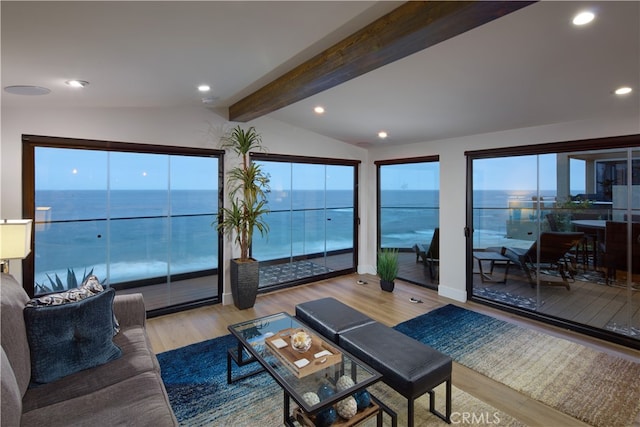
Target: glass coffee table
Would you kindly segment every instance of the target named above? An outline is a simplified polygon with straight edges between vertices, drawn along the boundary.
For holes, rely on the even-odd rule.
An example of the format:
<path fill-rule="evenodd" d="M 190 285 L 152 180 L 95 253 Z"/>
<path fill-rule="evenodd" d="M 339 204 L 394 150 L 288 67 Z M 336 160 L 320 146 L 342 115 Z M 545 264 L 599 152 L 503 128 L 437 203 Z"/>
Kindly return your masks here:
<path fill-rule="evenodd" d="M 318 417 L 330 417 L 327 412 L 335 410 L 335 405 L 352 395 L 358 396 L 368 387 L 381 379 L 381 374 L 336 345 L 327 341 L 309 327 L 287 313 L 279 313 L 228 326 L 228 330 L 238 339 L 238 346 L 227 350 L 227 382 L 232 383 L 266 370 L 284 391 L 283 417 L 285 425 L 292 426 L 294 419 L 304 425 L 313 425 Z M 382 413 L 386 412 L 391 417 L 393 427 L 397 425 L 396 413 L 373 396 L 369 394 L 371 404 L 359 410 L 356 415 L 349 419 L 348 425 L 353 425 L 377 415 L 377 425 L 382 426 Z M 297 351 L 292 344 L 292 336 L 303 330 L 311 338 L 310 349 Z M 233 378 L 233 363 L 239 367 L 258 362 L 262 368 Z M 291 413 L 290 402 L 291 398 L 299 406 Z M 342 405 L 341 410 L 348 412 L 352 410 L 351 405 Z"/>

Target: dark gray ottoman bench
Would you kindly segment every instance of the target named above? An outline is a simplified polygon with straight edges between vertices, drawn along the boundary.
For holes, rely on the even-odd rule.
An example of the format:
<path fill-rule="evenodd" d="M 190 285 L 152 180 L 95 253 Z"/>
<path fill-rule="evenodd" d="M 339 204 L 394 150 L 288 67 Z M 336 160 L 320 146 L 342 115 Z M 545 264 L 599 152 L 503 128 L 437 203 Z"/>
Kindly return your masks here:
<path fill-rule="evenodd" d="M 362 313 L 344 304 L 333 298 L 323 298 L 299 304 L 296 307 L 296 317 L 300 319 L 326 338 L 337 344 L 340 334 L 360 326 L 377 322 Z"/>
<path fill-rule="evenodd" d="M 296 305 L 296 317 L 327 338 L 362 360 L 381 373 L 385 383 L 408 399 L 408 427 L 414 426 L 414 400 L 426 393 L 430 394 L 430 411 L 447 422 L 451 423 L 451 385 L 452 359 L 436 350 L 374 320 L 333 298 L 325 298 Z M 446 383 L 445 415 L 435 409 L 435 396 L 433 389 L 442 383 Z"/>

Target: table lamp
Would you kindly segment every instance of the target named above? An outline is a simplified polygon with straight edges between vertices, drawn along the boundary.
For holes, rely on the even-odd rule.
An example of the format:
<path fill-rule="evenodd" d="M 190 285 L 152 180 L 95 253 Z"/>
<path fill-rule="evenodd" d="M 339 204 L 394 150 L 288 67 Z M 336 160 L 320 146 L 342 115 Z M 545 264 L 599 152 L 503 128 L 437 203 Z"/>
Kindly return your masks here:
<path fill-rule="evenodd" d="M 30 253 L 31 245 L 32 220 L 28 219 L 14 220 L 5 220 L 0 220 L 0 260 L 1 270 L 4 274 L 9 272 L 9 259 L 24 259 Z"/>

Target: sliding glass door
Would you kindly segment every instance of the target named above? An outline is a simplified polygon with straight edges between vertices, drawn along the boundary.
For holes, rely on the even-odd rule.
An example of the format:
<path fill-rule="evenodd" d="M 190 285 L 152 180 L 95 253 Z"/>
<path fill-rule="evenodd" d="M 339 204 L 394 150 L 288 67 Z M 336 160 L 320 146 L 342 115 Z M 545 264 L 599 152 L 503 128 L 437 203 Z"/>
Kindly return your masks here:
<path fill-rule="evenodd" d="M 600 149 L 605 143 L 584 147 L 577 142 L 569 145 L 554 145 L 558 150 L 550 150 L 548 145 L 541 148 L 542 153 L 509 155 L 497 150 L 471 154 L 472 185 L 470 219 L 473 232 L 469 257 L 471 271 L 469 288 L 473 299 L 536 314 L 553 321 L 615 340 L 640 340 L 640 194 L 640 153 L 633 147 Z"/>
<path fill-rule="evenodd" d="M 218 235 L 215 224 L 219 201 L 219 156 L 156 152 L 137 152 L 128 144 L 121 145 L 128 150 L 74 148 L 75 140 L 65 140 L 65 144 L 53 144 L 48 140 L 41 145 L 28 145 L 28 153 L 33 155 L 34 186 L 24 193 L 33 195 L 33 204 L 26 203 L 25 210 L 32 210 L 35 223 L 32 277 L 35 295 L 68 289 L 80 283 L 85 275 L 92 273 L 121 293 L 142 292 L 149 311 L 207 300 L 218 300 L 220 292 L 217 274 L 219 251 Z M 150 151 L 146 145 L 142 150 Z"/>
<path fill-rule="evenodd" d="M 378 173 L 378 207 L 379 248 L 391 248 L 399 250 L 399 278 L 430 288 L 437 288 L 439 277 L 439 165 L 437 156 L 426 158 L 376 162 Z"/>
<path fill-rule="evenodd" d="M 356 166 L 352 164 L 329 164 L 320 160 L 314 161 L 298 158 L 293 162 L 288 156 L 274 162 L 269 155 L 270 160 L 255 159 L 270 178 L 271 191 L 268 196 L 270 214 L 265 218 L 269 226 L 269 235 L 254 234 L 252 256 L 261 262 L 260 272 L 261 276 L 260 288 L 264 289 L 305 282 L 326 276 L 355 269 L 355 180 Z"/>

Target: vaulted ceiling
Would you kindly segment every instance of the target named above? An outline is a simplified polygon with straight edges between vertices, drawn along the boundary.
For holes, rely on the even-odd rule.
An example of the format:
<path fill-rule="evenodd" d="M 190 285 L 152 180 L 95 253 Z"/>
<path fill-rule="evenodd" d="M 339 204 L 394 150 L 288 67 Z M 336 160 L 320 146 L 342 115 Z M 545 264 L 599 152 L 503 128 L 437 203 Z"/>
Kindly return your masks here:
<path fill-rule="evenodd" d="M 445 22 L 436 32 L 449 35 L 433 45 L 376 68 L 354 58 L 344 62 L 362 70 L 324 79 L 325 86 L 295 98 L 295 91 L 308 90 L 308 84 L 280 81 L 280 91 L 265 98 L 289 97 L 283 104 L 260 104 L 252 94 L 335 45 L 404 4 L 400 2 L 267 1 L 63 2 L 1 1 L 1 86 L 32 85 L 51 89 L 49 95 L 27 96 L 2 92 L 2 107 L 154 108 L 198 105 L 223 115 L 244 120 L 262 114 L 351 144 L 362 145 L 410 143 L 562 122 L 621 116 L 640 117 L 640 1 L 609 2 L 544 1 L 525 6 L 484 24 L 482 1 L 470 13 Z M 577 11 L 593 10 L 597 18 L 590 24 L 579 28 L 570 23 Z M 463 18 L 480 25 L 465 32 L 455 28 Z M 64 84 L 72 78 L 90 82 L 80 91 Z M 635 90 L 622 98 L 614 95 L 612 91 L 623 84 Z M 246 116 L 236 114 L 244 99 L 249 100 L 242 111 L 252 113 Z M 210 84 L 211 92 L 198 93 L 197 85 Z M 391 55 L 407 47 L 402 42 L 389 50 Z M 312 112 L 317 104 L 326 108 L 322 116 Z M 382 142 L 376 135 L 381 129 L 390 135 Z M 334 56 L 349 52 L 344 46 L 335 50 Z M 329 55 L 320 62 L 324 66 L 332 60 Z"/>

